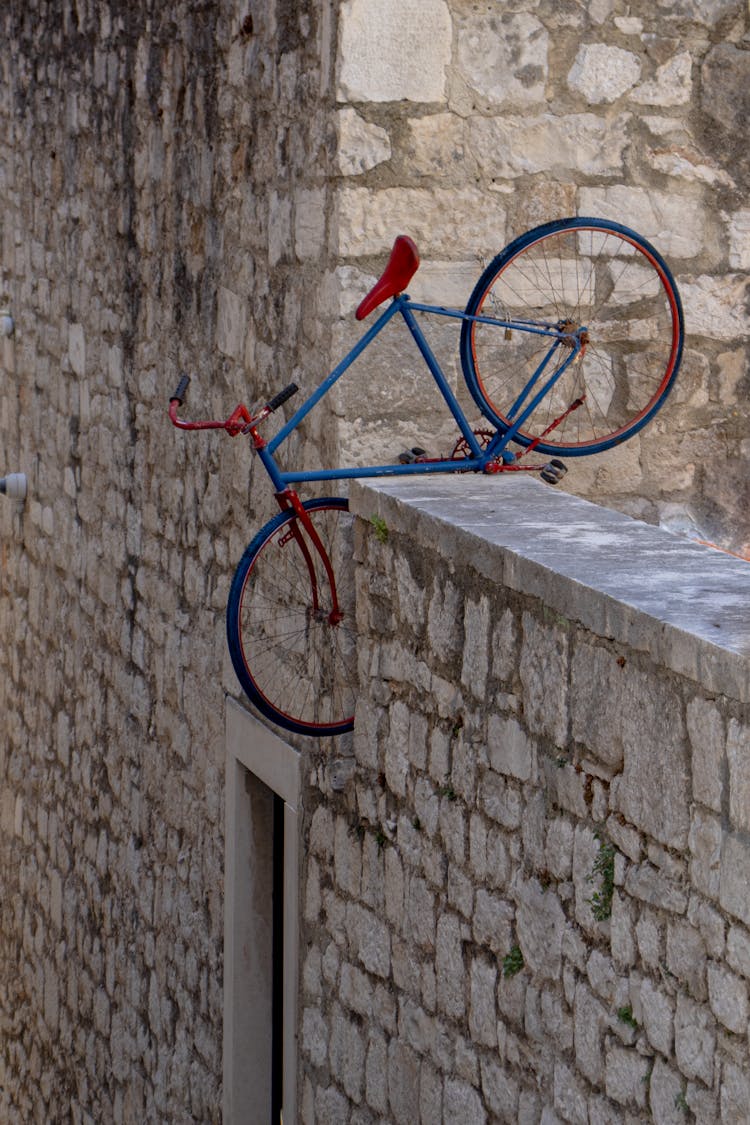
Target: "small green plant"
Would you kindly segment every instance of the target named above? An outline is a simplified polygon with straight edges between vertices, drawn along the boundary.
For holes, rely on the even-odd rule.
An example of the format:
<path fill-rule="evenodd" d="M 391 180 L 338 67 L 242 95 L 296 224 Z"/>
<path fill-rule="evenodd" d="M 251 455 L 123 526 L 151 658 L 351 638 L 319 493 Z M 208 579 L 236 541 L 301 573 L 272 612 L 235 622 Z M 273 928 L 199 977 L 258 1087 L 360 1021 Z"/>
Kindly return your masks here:
<path fill-rule="evenodd" d="M 524 960 L 522 952 L 518 945 L 514 945 L 507 954 L 503 957 L 502 964 L 502 973 L 505 978 L 510 978 L 514 976 L 522 970 L 524 966 Z"/>
<path fill-rule="evenodd" d="M 632 1007 L 629 1005 L 618 1008 L 617 1015 L 619 1020 L 628 1026 L 634 1029 L 638 1029 L 638 1024 L 633 1015 Z"/>
<path fill-rule="evenodd" d="M 687 1113 L 689 1107 L 687 1101 L 686 1096 L 684 1091 L 681 1091 L 675 1096 L 674 1103 L 675 1108 L 680 1109 Z"/>
<path fill-rule="evenodd" d="M 592 874 L 588 878 L 589 883 L 599 879 L 599 888 L 587 901 L 591 907 L 593 915 L 596 921 L 606 921 L 611 915 L 614 886 L 614 866 L 615 848 L 610 842 L 606 841 L 597 832 L 596 837 L 599 842 L 599 850 L 594 862 Z"/>
<path fill-rule="evenodd" d="M 423 826 L 419 816 L 415 815 L 412 821 L 412 826 L 416 831 L 420 832 Z"/>
<path fill-rule="evenodd" d="M 440 796 L 446 798 L 451 801 L 455 801 L 457 799 L 457 795 L 452 785 L 449 783 L 441 787 L 439 791 Z"/>
<path fill-rule="evenodd" d="M 380 826 L 375 833 L 375 838 L 378 848 L 382 849 L 387 841 L 387 837 Z"/>
<path fill-rule="evenodd" d="M 381 544 L 385 544 L 387 542 L 389 535 L 388 527 L 384 519 L 378 515 L 373 515 L 370 520 L 370 522 L 375 532 L 376 537 Z"/>

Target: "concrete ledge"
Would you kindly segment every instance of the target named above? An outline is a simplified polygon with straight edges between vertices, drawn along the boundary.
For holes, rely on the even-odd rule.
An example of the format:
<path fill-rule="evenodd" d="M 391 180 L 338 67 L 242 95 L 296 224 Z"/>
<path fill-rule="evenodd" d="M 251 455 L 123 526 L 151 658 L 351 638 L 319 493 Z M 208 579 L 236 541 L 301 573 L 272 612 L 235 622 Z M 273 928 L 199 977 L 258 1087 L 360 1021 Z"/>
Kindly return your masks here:
<path fill-rule="evenodd" d="M 646 652 L 663 665 L 712 691 L 726 693 L 743 703 L 750 701 L 750 564 L 524 477 L 436 476 L 428 478 L 385 478 L 379 481 L 353 482 L 350 498 L 352 510 L 365 521 L 378 514 L 392 531 L 415 534 L 419 520 L 429 520 L 424 541 L 433 543 L 444 557 L 469 562 L 477 571 L 522 593 L 542 598 L 546 604 L 597 633 Z"/>

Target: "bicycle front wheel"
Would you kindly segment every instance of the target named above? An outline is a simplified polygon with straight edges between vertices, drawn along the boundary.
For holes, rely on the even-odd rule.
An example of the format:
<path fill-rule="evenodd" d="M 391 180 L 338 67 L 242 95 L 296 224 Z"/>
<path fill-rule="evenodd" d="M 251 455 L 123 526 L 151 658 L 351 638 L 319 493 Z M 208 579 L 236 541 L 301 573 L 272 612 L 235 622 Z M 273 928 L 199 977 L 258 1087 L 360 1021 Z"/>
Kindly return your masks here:
<path fill-rule="evenodd" d="M 324 561 L 296 512 L 284 511 L 266 524 L 246 549 L 233 579 L 227 606 L 227 639 L 233 665 L 243 690 L 259 711 L 279 726 L 298 733 L 320 736 L 341 734 L 352 729 L 357 678 L 354 597 L 352 522 L 346 498 L 325 498 L 303 503 L 335 575 L 336 608 L 333 604 L 331 581 Z"/>
<path fill-rule="evenodd" d="M 555 221 L 534 229 L 516 239 L 487 266 L 465 308 L 467 318 L 481 316 L 513 324 L 507 328 L 470 319 L 464 320 L 461 337 L 461 360 L 466 382 L 478 407 L 504 432 L 534 395 L 523 398 L 527 387 L 539 391 L 556 371 L 565 369 L 514 437 L 523 446 L 539 438 L 539 452 L 569 456 L 597 453 L 625 441 L 648 423 L 662 405 L 676 378 L 683 348 L 683 314 L 676 284 L 663 258 L 644 238 L 626 227 L 610 221 L 583 217 Z M 551 351 L 550 329 L 584 340 L 583 350 L 571 361 L 571 346 L 561 343 Z"/>

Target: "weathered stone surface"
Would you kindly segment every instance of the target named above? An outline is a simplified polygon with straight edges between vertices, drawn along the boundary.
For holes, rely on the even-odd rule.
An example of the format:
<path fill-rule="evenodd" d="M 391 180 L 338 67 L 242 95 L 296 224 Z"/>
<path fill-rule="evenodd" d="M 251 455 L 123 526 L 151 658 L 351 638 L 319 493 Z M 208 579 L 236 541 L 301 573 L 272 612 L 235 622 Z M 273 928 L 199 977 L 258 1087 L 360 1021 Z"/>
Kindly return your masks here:
<path fill-rule="evenodd" d="M 603 188 L 584 188 L 579 192 L 582 212 L 617 221 L 627 215 L 627 224 L 659 245 L 661 252 L 673 258 L 692 258 L 700 252 L 704 244 L 706 217 L 700 205 L 691 200 L 648 188 L 629 188 L 623 185 Z M 685 282 L 681 281 L 680 289 L 684 299 Z"/>
<path fill-rule="evenodd" d="M 616 175 L 622 168 L 623 155 L 627 141 L 627 115 L 607 123 L 593 113 L 570 114 L 563 118 L 547 114 L 534 118 L 515 116 L 471 118 L 465 131 L 465 145 L 482 173 L 487 175 L 509 178 L 538 173 L 557 167 L 568 172 L 575 171 L 588 175 Z"/>
<path fill-rule="evenodd" d="M 750 829 L 750 725 L 741 723 L 732 717 L 728 723 L 727 744 L 727 757 L 729 769 L 729 811 L 732 828 L 741 831 Z"/>
<path fill-rule="evenodd" d="M 572 90 L 583 95 L 589 103 L 593 104 L 614 102 L 623 94 L 634 86 L 640 77 L 642 67 L 640 61 L 636 55 L 621 48 L 598 43 L 583 44 L 579 49 L 575 62 L 568 75 L 568 84 Z"/>
<path fill-rule="evenodd" d="M 493 254 L 505 243 L 505 211 L 496 202 L 488 209 L 481 193 L 468 187 L 449 190 L 441 188 L 385 188 L 375 191 L 364 188 L 345 187 L 338 193 L 336 207 L 336 250 L 343 245 L 352 257 L 388 252 L 397 234 L 408 232 L 423 253 L 443 257 L 448 255 L 464 257 L 480 253 Z"/>
<path fill-rule="evenodd" d="M 340 101 L 388 102 L 404 99 L 421 102 L 439 102 L 445 99 L 445 71 L 451 53 L 451 21 L 446 0 L 385 0 L 376 7 L 360 0 L 347 0 L 342 4 L 339 19 L 339 69 L 337 93 Z"/>
<path fill-rule="evenodd" d="M 516 907 L 516 923 L 519 943 L 524 956 L 524 962 L 532 972 L 554 980 L 559 976 L 563 932 L 566 922 L 565 915 L 557 897 L 546 893 L 535 880 L 518 883 L 515 889 Z"/>
<path fill-rule="evenodd" d="M 686 713 L 688 732 L 692 750 L 692 762 L 693 794 L 696 800 L 717 812 L 721 811 L 721 804 L 723 781 L 723 765 L 725 750 L 725 738 L 724 725 L 719 711 L 713 703 L 696 698 L 689 702 Z"/>
<path fill-rule="evenodd" d="M 687 801 L 689 780 L 684 745 L 684 731 L 681 702 L 670 689 L 655 688 L 648 676 L 626 666 L 620 681 L 620 690 L 615 691 L 613 680 L 609 681 L 613 689 L 607 711 L 621 731 L 613 735 L 613 742 L 622 737 L 624 760 L 623 773 L 612 785 L 612 803 L 632 823 L 668 846 L 685 847 L 688 830 Z M 643 730 L 649 730 L 648 748 L 642 738 Z"/>
<path fill-rule="evenodd" d="M 750 925 L 750 849 L 744 839 L 733 835 L 725 835 L 722 840 L 722 848 L 720 866 L 720 877 L 719 900 L 722 907 L 735 917 Z"/>
<path fill-rule="evenodd" d="M 549 36 L 542 23 L 532 13 L 524 12 L 500 15 L 477 12 L 458 22 L 458 68 L 462 78 L 470 88 L 491 106 L 526 106 L 544 101 L 548 66 Z"/>
<path fill-rule="evenodd" d="M 685 51 L 677 54 L 657 68 L 654 78 L 639 85 L 630 95 L 633 101 L 648 105 L 665 106 L 677 106 L 686 104 L 690 101 L 692 89 L 691 77 L 692 73 L 692 55 Z"/>
<path fill-rule="evenodd" d="M 368 122 L 350 106 L 337 111 L 336 119 L 338 143 L 337 148 L 337 160 L 339 169 L 343 175 L 352 176 L 361 174 L 389 159 L 391 155 L 391 148 L 388 131 Z"/>
<path fill-rule="evenodd" d="M 708 1010 L 685 996 L 679 995 L 677 999 L 675 1018 L 675 1053 L 678 1066 L 685 1077 L 702 1081 L 707 1087 L 713 1084 L 715 1045 L 716 1041 L 714 1020 Z"/>

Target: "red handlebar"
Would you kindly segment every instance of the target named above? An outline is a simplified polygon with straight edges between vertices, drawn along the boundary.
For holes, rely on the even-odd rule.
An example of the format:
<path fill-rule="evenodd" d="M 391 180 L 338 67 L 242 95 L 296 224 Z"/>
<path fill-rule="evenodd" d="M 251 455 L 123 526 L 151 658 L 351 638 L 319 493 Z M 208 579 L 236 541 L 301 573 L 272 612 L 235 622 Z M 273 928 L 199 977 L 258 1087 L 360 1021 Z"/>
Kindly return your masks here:
<path fill-rule="evenodd" d="M 187 430 L 223 429 L 232 437 L 246 431 L 249 426 L 261 420 L 264 415 L 263 410 L 257 417 L 252 417 L 246 407 L 242 404 L 238 405 L 229 418 L 223 421 L 219 420 L 187 421 L 178 417 L 176 412 L 181 402 L 176 398 L 171 398 L 169 404 L 169 416 L 172 423 L 176 428 Z"/>

